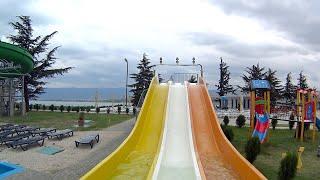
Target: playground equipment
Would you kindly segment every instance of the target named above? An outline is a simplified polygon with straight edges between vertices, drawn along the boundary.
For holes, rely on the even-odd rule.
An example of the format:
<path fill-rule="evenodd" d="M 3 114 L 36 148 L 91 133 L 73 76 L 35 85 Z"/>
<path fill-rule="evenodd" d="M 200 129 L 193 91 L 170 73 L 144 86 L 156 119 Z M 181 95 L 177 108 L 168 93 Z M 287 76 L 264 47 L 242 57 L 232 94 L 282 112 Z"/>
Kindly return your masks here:
<path fill-rule="evenodd" d="M 232 177 L 232 176 L 243 179 L 266 179 L 263 175 L 240 154 L 225 137 L 222 131 L 204 80 L 200 77 L 197 84 L 177 84 L 165 83 L 159 84 L 157 76 L 155 76 L 150 85 L 142 107 L 135 125 L 132 131 L 122 144 L 112 153 L 81 178 L 82 179 L 110 179 L 114 178 L 123 179 L 172 179 L 184 177 L 192 179 L 204 179 Z"/>
<path fill-rule="evenodd" d="M 252 136 L 257 136 L 262 144 L 264 142 L 267 140 L 266 137 L 269 126 L 270 103 L 270 90 L 271 88 L 269 82 L 266 80 L 252 80 L 250 84 L 250 100 L 251 104 L 250 109 L 250 131 L 253 131 Z"/>
<path fill-rule="evenodd" d="M 26 50 L 15 45 L 3 42 L 0 42 L 0 88 L 0 115 L 5 115 L 14 116 L 14 104 L 17 98 L 21 98 L 21 104 L 19 105 L 23 116 L 25 112 L 24 91 L 24 77 L 33 70 L 33 59 L 32 55 L 27 52 Z M 17 89 L 20 92 L 16 94 Z"/>
<path fill-rule="evenodd" d="M 297 113 L 298 126 L 296 129 L 296 136 L 294 137 L 299 138 L 300 136 L 300 140 L 303 141 L 304 137 L 305 125 L 305 123 L 309 123 L 309 124 L 313 123 L 312 139 L 314 142 L 315 138 L 316 119 L 317 99 L 317 92 L 313 89 L 307 88 L 309 89 L 299 89 L 297 90 L 296 115 Z"/>

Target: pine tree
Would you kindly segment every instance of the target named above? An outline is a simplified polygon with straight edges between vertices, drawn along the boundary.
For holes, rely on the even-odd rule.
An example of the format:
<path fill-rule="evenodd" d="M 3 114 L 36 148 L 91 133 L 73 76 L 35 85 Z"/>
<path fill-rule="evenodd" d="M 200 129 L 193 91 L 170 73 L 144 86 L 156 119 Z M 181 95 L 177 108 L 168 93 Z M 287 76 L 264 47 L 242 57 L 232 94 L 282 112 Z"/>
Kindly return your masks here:
<path fill-rule="evenodd" d="M 265 79 L 267 72 L 265 72 L 265 67 L 260 67 L 258 63 L 255 67 L 255 65 L 252 65 L 252 67 L 246 67 L 246 69 L 247 75 L 243 74 L 242 79 L 244 80 L 245 84 L 245 86 L 243 87 L 239 87 L 241 88 L 243 92 L 248 92 L 249 90 L 251 80 L 261 80 Z"/>
<path fill-rule="evenodd" d="M 154 65 L 150 65 L 150 59 L 148 59 L 146 54 L 144 52 L 143 57 L 137 67 L 137 68 L 139 71 L 138 73 L 130 74 L 130 78 L 134 79 L 135 83 L 131 85 L 128 85 L 133 88 L 129 91 L 133 93 L 133 96 L 131 101 L 135 107 L 138 104 L 140 97 L 143 92 L 143 90 L 147 90 L 153 77 L 153 71 L 150 69 L 155 66 Z"/>
<path fill-rule="evenodd" d="M 292 83 L 292 79 L 291 72 L 287 74 L 286 79 L 286 83 L 284 89 L 283 95 L 287 102 L 292 103 L 294 103 L 294 100 L 296 96 L 296 86 Z"/>
<path fill-rule="evenodd" d="M 43 86 L 47 83 L 44 79 L 52 78 L 58 75 L 62 75 L 67 72 L 71 69 L 71 67 L 55 69 L 51 67 L 55 64 L 57 58 L 54 55 L 59 47 L 55 47 L 49 50 L 48 46 L 49 44 L 49 40 L 58 32 L 55 31 L 48 35 L 44 36 L 34 36 L 33 33 L 32 22 L 30 16 L 18 16 L 18 21 L 8 23 L 19 33 L 16 35 L 11 35 L 7 38 L 10 39 L 12 43 L 16 44 L 24 48 L 33 56 L 34 60 L 34 67 L 33 71 L 29 75 L 31 76 L 25 76 L 24 81 L 24 97 L 26 104 L 26 111 L 29 111 L 29 99 L 36 99 L 40 93 L 44 93 L 44 89 Z"/>
<path fill-rule="evenodd" d="M 281 97 L 283 90 L 283 86 L 282 88 L 281 82 L 276 76 L 276 70 L 273 71 L 272 69 L 268 68 L 267 74 L 266 75 L 265 80 L 268 80 L 270 84 L 271 88 L 270 92 L 270 96 L 271 106 L 274 106 L 276 102 L 277 99 L 281 99 L 283 97 Z"/>
<path fill-rule="evenodd" d="M 229 83 L 230 78 L 230 74 L 229 69 L 228 71 L 229 65 L 228 67 L 225 61 L 224 63 L 222 58 L 220 58 L 220 63 L 219 67 L 220 75 L 219 83 L 218 85 L 214 85 L 217 87 L 218 93 L 221 96 L 223 96 L 229 93 L 233 93 L 234 91 L 233 87 Z"/>
<path fill-rule="evenodd" d="M 308 88 L 307 80 L 305 75 L 304 75 L 302 71 L 299 73 L 298 84 L 298 88 L 305 89 L 303 88 Z"/>

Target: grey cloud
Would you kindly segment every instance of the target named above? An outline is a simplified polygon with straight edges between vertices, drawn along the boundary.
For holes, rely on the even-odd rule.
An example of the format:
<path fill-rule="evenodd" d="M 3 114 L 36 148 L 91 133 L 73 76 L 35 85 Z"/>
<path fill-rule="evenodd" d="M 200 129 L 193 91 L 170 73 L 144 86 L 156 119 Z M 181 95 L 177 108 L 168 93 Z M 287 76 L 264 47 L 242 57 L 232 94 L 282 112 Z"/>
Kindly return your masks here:
<path fill-rule="evenodd" d="M 267 0 L 253 1 L 239 0 L 241 1 L 227 0 L 222 1 L 214 0 L 210 0 L 213 4 L 222 8 L 226 13 L 239 15 L 246 16 L 250 18 L 255 18 L 264 24 L 265 28 L 274 28 L 278 30 L 287 34 L 288 38 L 294 41 L 308 46 L 314 50 L 320 50 L 320 36 L 318 36 L 318 31 L 320 28 L 320 19 L 318 18 L 320 14 L 319 8 L 320 6 L 320 1 L 315 0 L 307 1 L 301 0 L 289 1 Z"/>

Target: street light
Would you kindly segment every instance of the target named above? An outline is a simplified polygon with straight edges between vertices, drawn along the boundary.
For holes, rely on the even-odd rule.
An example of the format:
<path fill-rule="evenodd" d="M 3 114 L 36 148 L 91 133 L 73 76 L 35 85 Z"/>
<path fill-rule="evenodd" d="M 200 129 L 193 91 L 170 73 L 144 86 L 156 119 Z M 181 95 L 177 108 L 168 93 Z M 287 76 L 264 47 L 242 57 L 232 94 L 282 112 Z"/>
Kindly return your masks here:
<path fill-rule="evenodd" d="M 128 107 L 127 104 L 128 93 L 127 89 L 128 85 L 128 61 L 125 57 L 124 61 L 126 62 L 126 109 Z"/>

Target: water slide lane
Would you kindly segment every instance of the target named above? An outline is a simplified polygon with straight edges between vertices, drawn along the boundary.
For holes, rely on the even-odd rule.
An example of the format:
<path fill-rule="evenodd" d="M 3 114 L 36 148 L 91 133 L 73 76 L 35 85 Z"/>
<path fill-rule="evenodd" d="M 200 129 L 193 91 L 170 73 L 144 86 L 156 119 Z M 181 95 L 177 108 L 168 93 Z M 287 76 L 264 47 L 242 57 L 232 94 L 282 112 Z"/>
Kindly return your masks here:
<path fill-rule="evenodd" d="M 240 154 L 233 146 L 224 135 L 220 127 L 219 121 L 217 117 L 210 97 L 204 81 L 201 78 L 199 84 L 189 84 L 188 87 L 189 104 L 190 108 L 193 135 L 199 167 L 202 167 L 207 180 L 208 179 L 258 179 L 266 179 L 263 175 Z"/>
<path fill-rule="evenodd" d="M 10 44 L 11 43 L 0 42 L 0 59 L 5 60 L 12 63 L 16 66 L 20 66 L 19 68 L 13 69 L 12 68 L 2 69 L 0 72 L 0 76 L 1 78 L 8 77 L 8 78 L 15 77 L 31 72 L 33 69 L 34 64 L 32 55 L 24 49 L 16 45 Z"/>
<path fill-rule="evenodd" d="M 81 178 L 82 179 L 150 179 L 153 173 L 160 147 L 165 117 L 168 91 L 168 84 L 159 84 L 156 76 L 151 83 L 141 110 L 137 119 L 137 121 L 132 131 L 122 144 L 112 153 Z"/>
<path fill-rule="evenodd" d="M 177 180 L 197 179 L 201 179 L 197 163 L 193 146 L 192 138 L 192 134 L 188 102 L 187 90 L 185 85 L 178 84 L 174 84 L 169 86 L 168 101 L 164 131 L 161 148 L 157 164 L 154 172 L 153 179 L 168 180 L 168 179 Z"/>

